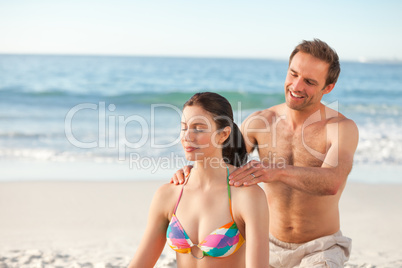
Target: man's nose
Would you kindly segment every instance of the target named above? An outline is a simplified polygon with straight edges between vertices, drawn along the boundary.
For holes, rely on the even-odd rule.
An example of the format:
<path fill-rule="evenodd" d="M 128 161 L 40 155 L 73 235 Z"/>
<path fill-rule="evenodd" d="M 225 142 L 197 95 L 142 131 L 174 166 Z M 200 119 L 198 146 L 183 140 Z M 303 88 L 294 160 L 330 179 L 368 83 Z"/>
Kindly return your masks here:
<path fill-rule="evenodd" d="M 299 78 L 296 78 L 293 82 L 293 90 L 296 91 L 302 91 L 303 86 L 303 82 L 301 78 L 297 77 Z"/>

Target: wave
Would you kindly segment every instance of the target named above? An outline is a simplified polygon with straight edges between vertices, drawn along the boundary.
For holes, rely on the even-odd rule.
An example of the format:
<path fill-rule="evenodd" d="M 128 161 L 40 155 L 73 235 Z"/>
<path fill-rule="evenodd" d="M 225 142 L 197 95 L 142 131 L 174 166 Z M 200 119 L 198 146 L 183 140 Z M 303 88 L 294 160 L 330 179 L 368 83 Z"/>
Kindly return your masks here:
<path fill-rule="evenodd" d="M 45 160 L 63 162 L 78 162 L 82 160 L 91 160 L 95 159 L 99 162 L 104 162 L 117 161 L 119 154 L 119 140 L 115 140 L 112 146 L 109 139 L 105 138 L 106 143 L 104 148 L 99 146 L 89 149 L 83 149 L 72 145 L 66 137 L 63 131 L 56 133 L 25 133 L 17 131 L 0 132 L 0 159 L 7 160 L 21 160 L 25 159 L 30 160 Z M 398 165 L 402 165 L 402 149 L 401 124 L 394 120 L 383 122 L 379 122 L 375 120 L 358 124 L 360 138 L 357 150 L 354 159 L 355 164 L 364 164 L 375 165 L 379 164 Z M 129 160 L 129 154 L 133 153 L 150 158 L 164 158 L 169 156 L 173 152 L 180 156 L 182 151 L 180 144 L 174 144 L 165 148 L 157 148 L 153 147 L 151 140 L 148 138 L 146 144 L 138 148 L 124 148 L 124 154 Z M 153 139 L 154 144 L 168 144 L 177 138 L 177 133 L 174 126 L 162 125 L 155 131 L 161 135 L 156 135 Z M 87 133 L 81 133 L 78 138 L 81 141 L 99 141 L 96 133 L 89 132 Z M 135 143 L 134 139 L 131 139 L 135 136 L 128 136 L 127 139 Z"/>
<path fill-rule="evenodd" d="M 191 93 L 179 92 L 170 92 L 168 93 L 143 93 L 139 94 L 137 93 L 125 94 L 123 95 L 110 97 L 109 100 L 119 104 L 144 104 L 167 103 L 181 107 L 195 92 Z M 250 109 L 251 108 L 265 108 L 271 105 L 277 104 L 284 101 L 284 94 L 274 94 L 254 93 L 246 92 L 224 91 L 214 91 L 219 94 L 220 94 L 229 100 L 234 108 L 238 107 L 237 106 L 240 101 L 242 108 Z M 197 92 L 203 92 L 202 90 Z"/>
<path fill-rule="evenodd" d="M 65 134 L 63 133 L 27 133 L 12 131 L 7 132 L 3 131 L 4 132 L 0 132 L 0 140 L 3 139 L 33 139 L 31 140 L 40 139 L 48 139 L 65 138 Z"/>
<path fill-rule="evenodd" d="M 179 91 L 156 92 L 152 91 L 146 92 L 125 92 L 117 94 L 104 94 L 100 92 L 69 92 L 58 89 L 43 91 L 28 91 L 20 90 L 4 89 L 0 91 L 0 102 L 9 103 L 30 105 L 42 109 L 43 105 L 64 106 L 71 107 L 84 102 L 97 103 L 101 101 L 130 109 L 140 106 L 144 107 L 153 104 L 170 104 L 180 108 L 192 95 L 198 92 L 202 92 L 205 90 L 195 90 L 191 92 Z M 356 113 L 360 115 L 398 115 L 402 114 L 402 106 L 400 103 L 401 97 L 398 95 L 390 95 L 387 101 L 380 101 L 381 98 L 377 96 L 372 92 L 367 92 L 365 98 L 359 98 L 351 95 L 347 97 L 339 96 L 329 96 L 323 99 L 323 103 L 330 103 L 337 99 L 339 103 L 340 112 L 348 112 Z M 234 110 L 245 109 L 259 110 L 276 105 L 285 101 L 285 97 L 284 93 L 260 92 L 228 90 L 216 90 L 215 92 L 227 98 L 232 105 Z M 5 115 L 0 114 L 0 118 L 4 119 Z M 362 95 L 360 91 L 356 91 L 358 95 Z M 11 118 L 16 115 L 6 115 Z M 383 100 L 386 97 L 382 96 Z"/>
<path fill-rule="evenodd" d="M 147 105 L 161 103 L 168 103 L 180 107 L 194 94 L 198 92 L 203 92 L 203 90 L 193 91 L 195 92 L 172 91 L 163 93 L 161 92 L 129 92 L 112 95 L 108 95 L 97 92 L 86 93 L 78 92 L 68 92 L 61 90 L 40 91 L 36 92 L 20 90 L 4 89 L 0 91 L 0 97 L 4 100 L 18 100 L 23 103 L 24 99 L 32 103 L 33 101 L 51 103 L 53 102 L 58 103 L 61 101 L 65 103 L 75 103 L 78 101 L 104 101 L 115 104 L 124 105 Z M 251 92 L 229 91 L 213 91 L 227 98 L 235 109 L 240 101 L 242 109 L 264 108 L 281 103 L 285 100 L 284 93 L 269 93 Z"/>

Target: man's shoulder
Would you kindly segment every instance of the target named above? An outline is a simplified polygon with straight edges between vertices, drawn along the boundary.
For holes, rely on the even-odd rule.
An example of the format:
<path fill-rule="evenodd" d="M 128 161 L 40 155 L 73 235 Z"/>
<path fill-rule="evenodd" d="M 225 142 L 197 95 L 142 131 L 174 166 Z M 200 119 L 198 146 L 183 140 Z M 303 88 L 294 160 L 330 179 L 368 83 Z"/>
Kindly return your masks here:
<path fill-rule="evenodd" d="M 338 139 L 339 135 L 346 134 L 350 136 L 353 136 L 358 137 L 359 133 L 358 132 L 358 128 L 355 122 L 341 113 L 328 107 L 325 107 L 326 111 L 327 123 L 327 129 L 330 130 L 330 133 L 335 133 L 337 134 L 335 138 Z M 335 128 L 334 131 L 331 131 L 331 128 Z"/>
<path fill-rule="evenodd" d="M 281 104 L 276 105 L 263 110 L 256 112 L 259 114 L 263 116 L 270 117 L 274 117 L 279 116 L 285 114 L 286 105 L 285 103 L 281 103 Z"/>
<path fill-rule="evenodd" d="M 338 119 L 338 126 L 340 133 L 347 133 L 350 138 L 350 136 L 354 136 L 358 137 L 359 133 L 358 128 L 356 124 L 353 120 L 346 117 L 343 117 Z"/>
<path fill-rule="evenodd" d="M 327 106 L 325 106 L 326 115 L 328 122 L 328 124 L 335 123 L 341 124 L 347 126 L 356 126 L 355 122 L 351 119 L 346 117 L 346 116 L 339 112 Z"/>
<path fill-rule="evenodd" d="M 258 125 L 266 122 L 271 123 L 273 122 L 284 113 L 284 105 L 286 104 L 278 104 L 280 105 L 272 106 L 272 107 L 254 112 L 248 116 L 245 122 L 248 122 L 248 124 Z"/>

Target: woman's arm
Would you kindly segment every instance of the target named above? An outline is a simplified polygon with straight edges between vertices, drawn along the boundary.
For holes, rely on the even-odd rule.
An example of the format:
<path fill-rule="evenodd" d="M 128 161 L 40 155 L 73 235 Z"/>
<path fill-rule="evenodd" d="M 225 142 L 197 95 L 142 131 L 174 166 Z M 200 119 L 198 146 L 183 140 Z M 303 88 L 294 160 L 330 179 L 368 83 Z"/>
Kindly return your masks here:
<path fill-rule="evenodd" d="M 240 206 L 240 212 L 245 225 L 246 247 L 246 268 L 261 267 L 269 267 L 269 214 L 266 196 L 263 190 L 256 184 L 252 189 L 244 187 L 241 188 L 242 193 L 241 195 L 242 201 L 236 206 Z"/>
<path fill-rule="evenodd" d="M 156 192 L 153 198 L 150 208 L 147 225 L 146 229 L 139 246 L 133 258 L 128 267 L 129 268 L 153 268 L 163 250 L 166 240 L 166 232 L 169 221 L 168 217 L 169 213 L 169 209 L 174 210 L 171 207 L 171 202 L 168 202 L 170 193 L 169 186 L 168 184 L 160 187 Z"/>

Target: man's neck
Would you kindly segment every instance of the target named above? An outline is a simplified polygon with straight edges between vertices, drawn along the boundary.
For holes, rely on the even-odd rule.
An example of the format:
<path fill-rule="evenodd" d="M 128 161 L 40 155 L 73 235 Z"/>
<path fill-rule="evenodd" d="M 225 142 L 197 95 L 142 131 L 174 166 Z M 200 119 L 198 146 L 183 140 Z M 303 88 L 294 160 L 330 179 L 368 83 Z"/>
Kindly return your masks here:
<path fill-rule="evenodd" d="M 290 128 L 294 130 L 301 127 L 305 124 L 307 120 L 312 119 L 314 118 L 314 121 L 317 121 L 315 117 L 322 118 L 321 116 L 322 112 L 326 113 L 325 112 L 324 110 L 325 106 L 321 104 L 318 106 L 312 107 L 308 107 L 308 108 L 301 111 L 297 110 L 291 109 L 288 107 L 286 107 L 286 119 L 288 123 Z"/>

